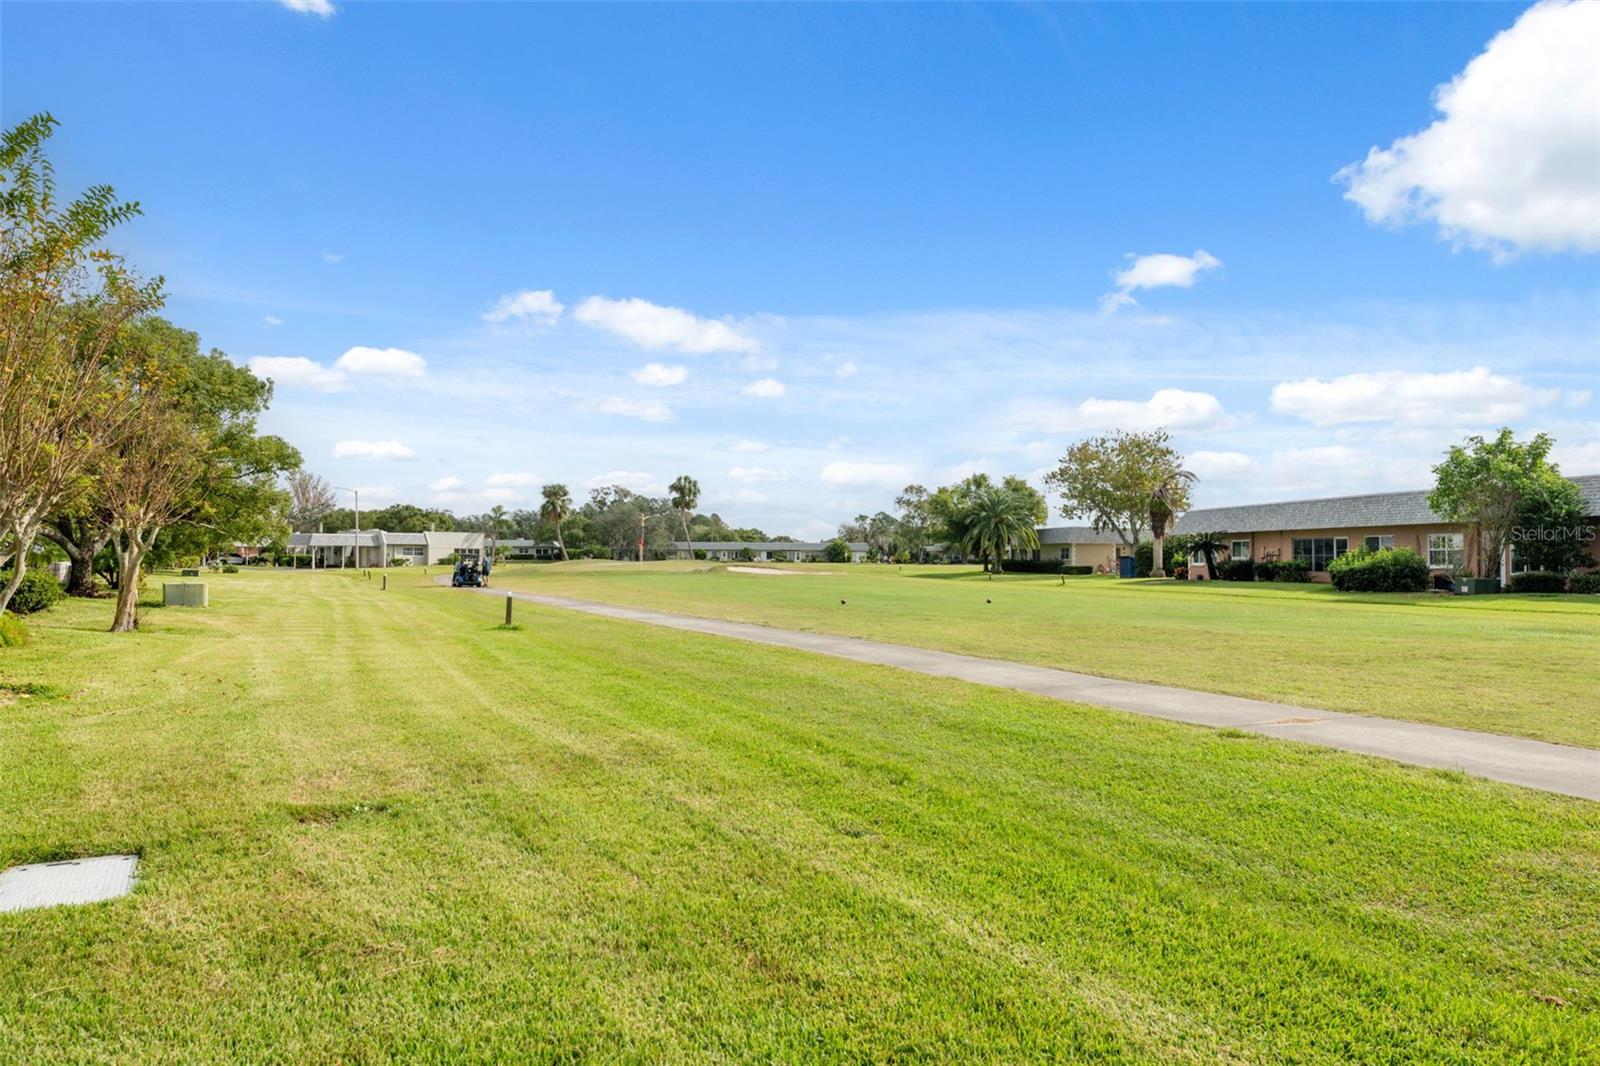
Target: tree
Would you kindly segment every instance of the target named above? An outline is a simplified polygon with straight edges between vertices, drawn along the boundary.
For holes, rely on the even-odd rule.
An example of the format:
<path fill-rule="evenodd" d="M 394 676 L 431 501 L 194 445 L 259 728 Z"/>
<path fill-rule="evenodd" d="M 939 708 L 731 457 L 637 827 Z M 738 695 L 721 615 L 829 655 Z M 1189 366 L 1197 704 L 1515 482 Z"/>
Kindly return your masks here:
<path fill-rule="evenodd" d="M 291 498 L 290 511 L 290 527 L 297 532 L 315 532 L 319 530 L 322 522 L 338 505 L 330 484 L 323 477 L 303 469 L 291 471 L 285 478 Z"/>
<path fill-rule="evenodd" d="M 1034 518 L 1033 503 L 1025 494 L 1011 489 L 990 486 L 981 490 L 976 494 L 964 519 L 964 532 L 961 543 L 964 551 L 992 561 L 991 573 L 1003 573 L 1003 555 L 1014 547 L 1033 548 L 1039 544 Z"/>
<path fill-rule="evenodd" d="M 849 544 L 842 538 L 835 538 L 826 545 L 824 551 L 824 557 L 827 562 L 834 563 L 848 563 L 851 558 L 851 550 Z"/>
<path fill-rule="evenodd" d="M 0 553 L 25 561 L 45 522 L 79 502 L 94 482 L 93 467 L 113 441 L 127 431 L 131 419 L 126 395 L 117 393 L 104 372 L 107 352 L 123 323 L 161 303 L 161 280 L 143 281 L 101 243 L 113 228 L 138 214 L 138 204 L 119 202 L 110 186 L 94 185 L 66 206 L 56 198 L 52 168 L 42 151 L 57 122 L 48 114 L 39 114 L 6 131 L 0 139 Z M 0 612 L 8 606 L 27 570 L 18 564 L 0 595 Z"/>
<path fill-rule="evenodd" d="M 507 524 L 508 515 L 504 505 L 497 504 L 490 509 L 487 515 L 494 539 L 491 551 L 491 558 L 497 558 L 499 543 Z"/>
<path fill-rule="evenodd" d="M 117 598 L 111 632 L 126 632 L 136 629 L 140 570 L 159 533 L 182 513 L 189 493 L 204 475 L 204 455 L 210 443 L 202 432 L 192 429 L 155 384 L 147 383 L 134 401 L 133 421 L 109 456 L 102 482 L 103 500 L 112 521 L 112 546 L 116 554 L 118 573 Z"/>
<path fill-rule="evenodd" d="M 1196 553 L 1204 558 L 1208 576 L 1214 581 L 1220 577 L 1216 562 L 1217 557 L 1230 551 L 1227 543 L 1228 533 L 1224 530 L 1211 532 L 1198 532 L 1188 535 L 1187 549 L 1191 561 Z"/>
<path fill-rule="evenodd" d="M 572 501 L 569 490 L 564 484 L 554 483 L 542 486 L 542 500 L 539 517 L 553 526 L 561 558 L 564 562 L 569 559 L 563 536 L 563 524 L 572 514 Z"/>
<path fill-rule="evenodd" d="M 1151 472 L 1151 493 L 1149 503 L 1149 518 L 1153 544 L 1151 578 L 1163 578 L 1167 576 L 1164 567 L 1164 541 L 1168 525 L 1175 516 L 1189 508 L 1189 490 L 1196 477 L 1182 467 L 1175 457 L 1170 461 L 1161 460 Z"/>
<path fill-rule="evenodd" d="M 913 559 L 920 558 L 930 544 L 933 525 L 933 517 L 929 509 L 929 492 L 923 485 L 914 483 L 906 486 L 896 498 L 895 503 L 899 513 L 897 521 L 896 538 L 901 547 L 909 553 Z"/>
<path fill-rule="evenodd" d="M 689 517 L 699 502 L 700 488 L 696 480 L 689 475 L 683 474 L 676 478 L 669 487 L 672 507 L 678 514 L 681 521 L 685 541 L 692 557 L 693 549 L 689 528 Z"/>
<path fill-rule="evenodd" d="M 1503 428 L 1492 441 L 1475 435 L 1448 450 L 1445 460 L 1433 468 L 1437 484 L 1428 499 L 1429 507 L 1444 520 L 1468 526 L 1468 553 L 1475 576 L 1491 579 L 1499 574 L 1502 557 L 1525 501 L 1553 488 L 1554 481 L 1562 480 L 1558 470 L 1546 460 L 1554 441 L 1545 434 L 1537 434 L 1527 443 L 1517 442 L 1510 428 Z"/>
<path fill-rule="evenodd" d="M 1046 475 L 1045 482 L 1063 497 L 1061 513 L 1064 518 L 1089 518 L 1096 532 L 1114 532 L 1125 547 L 1134 551 L 1150 518 L 1158 487 L 1175 470 L 1181 470 L 1181 459 L 1168 443 L 1170 437 L 1163 429 L 1149 432 L 1116 432 L 1079 441 L 1068 450 L 1057 469 Z"/>
<path fill-rule="evenodd" d="M 1519 506 L 1510 538 L 1516 562 L 1534 569 L 1562 573 L 1588 566 L 1593 561 L 1588 546 L 1597 533 L 1585 520 L 1585 503 L 1579 487 L 1563 477 L 1541 479 Z"/>

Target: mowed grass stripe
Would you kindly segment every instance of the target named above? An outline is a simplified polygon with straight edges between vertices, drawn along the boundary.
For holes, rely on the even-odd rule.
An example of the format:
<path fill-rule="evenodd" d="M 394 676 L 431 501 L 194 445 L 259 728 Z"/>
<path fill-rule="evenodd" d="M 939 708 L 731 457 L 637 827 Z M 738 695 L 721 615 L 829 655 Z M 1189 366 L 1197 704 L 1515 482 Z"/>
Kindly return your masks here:
<path fill-rule="evenodd" d="M 971 568 L 793 565 L 793 576 L 757 576 L 699 564 L 513 564 L 494 571 L 497 586 L 672 612 L 865 638 L 1333 710 L 1397 718 L 1600 748 L 1600 597 L 1339 594 L 1328 586 L 1126 581 L 1108 578 L 1005 575 L 991 581 Z"/>
<path fill-rule="evenodd" d="M 75 1059 L 159 1048 L 165 1058 L 370 1059 L 386 1057 L 920 1058 L 1119 1057 L 1154 1060 L 1417 1059 L 1580 1061 L 1595 1048 L 1600 987 L 1600 816 L 1593 805 L 1321 750 L 1225 735 L 812 656 L 518 605 L 522 631 L 496 631 L 499 603 L 447 590 L 319 575 L 229 575 L 206 616 L 161 610 L 103 666 L 85 652 L 99 637 L 55 625 L 89 618 L 96 605 L 69 604 L 34 646 L 0 664 L 16 680 L 78 679 L 67 699 L 0 710 L 0 862 L 91 840 L 143 847 L 149 877 L 131 899 L 107 906 L 0 920 L 0 1058 L 50 1061 L 50 1033 L 78 1033 Z M 12 772 L 12 736 L 42 730 L 62 736 L 81 786 L 41 803 Z"/>

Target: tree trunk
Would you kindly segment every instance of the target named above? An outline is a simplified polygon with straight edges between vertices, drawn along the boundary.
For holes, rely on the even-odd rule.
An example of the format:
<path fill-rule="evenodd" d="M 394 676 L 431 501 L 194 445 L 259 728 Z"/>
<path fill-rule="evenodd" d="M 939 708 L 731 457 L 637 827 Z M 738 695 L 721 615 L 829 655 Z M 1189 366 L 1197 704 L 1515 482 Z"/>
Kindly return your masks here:
<path fill-rule="evenodd" d="M 131 632 L 137 629 L 137 600 L 139 592 L 139 568 L 143 553 L 136 546 L 125 548 L 119 545 L 117 550 L 120 576 L 118 585 L 116 604 L 110 632 Z"/>
<path fill-rule="evenodd" d="M 16 537 L 16 550 L 12 556 L 12 567 L 11 576 L 4 589 L 0 591 L 0 612 L 4 612 L 9 605 L 25 577 L 27 556 L 32 546 L 33 536 L 23 536 L 19 534 Z"/>
<path fill-rule="evenodd" d="M 685 542 L 687 546 L 690 559 L 693 560 L 693 547 L 690 539 L 687 518 L 687 512 L 680 512 Z"/>
<path fill-rule="evenodd" d="M 557 522 L 555 525 L 558 547 L 562 561 L 569 561 L 568 554 L 564 544 L 564 540 L 561 523 Z"/>
<path fill-rule="evenodd" d="M 94 562 L 99 553 L 110 541 L 110 529 L 85 519 L 57 519 L 53 524 L 44 528 L 43 533 L 69 557 L 70 570 L 66 588 L 68 595 L 91 598 L 97 591 L 94 579 Z"/>
<path fill-rule="evenodd" d="M 1164 569 L 1164 536 L 1157 535 L 1153 537 L 1153 550 L 1151 578 L 1163 578 L 1167 576 Z"/>

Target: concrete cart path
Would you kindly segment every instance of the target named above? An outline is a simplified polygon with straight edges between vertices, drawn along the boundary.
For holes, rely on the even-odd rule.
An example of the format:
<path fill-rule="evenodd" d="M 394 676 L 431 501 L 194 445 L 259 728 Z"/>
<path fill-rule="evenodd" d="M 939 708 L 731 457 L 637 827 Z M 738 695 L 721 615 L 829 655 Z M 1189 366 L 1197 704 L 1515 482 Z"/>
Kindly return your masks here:
<path fill-rule="evenodd" d="M 701 618 L 548 595 L 488 588 L 474 591 L 611 618 L 796 649 L 864 663 L 881 665 L 1193 724 L 1224 727 L 1386 758 L 1417 766 L 1455 769 L 1476 776 L 1591 800 L 1600 800 L 1600 751 L 1481 732 L 1296 706 L 1153 684 L 1105 678 L 1044 667 L 850 637 L 784 629 L 735 621 Z"/>

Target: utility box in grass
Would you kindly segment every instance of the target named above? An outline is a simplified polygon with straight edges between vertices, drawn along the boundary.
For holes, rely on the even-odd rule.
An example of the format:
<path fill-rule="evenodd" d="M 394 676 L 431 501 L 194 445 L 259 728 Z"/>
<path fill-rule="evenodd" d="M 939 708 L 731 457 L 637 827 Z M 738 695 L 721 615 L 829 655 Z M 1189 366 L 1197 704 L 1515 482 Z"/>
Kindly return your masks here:
<path fill-rule="evenodd" d="M 163 602 L 166 607 L 209 607 L 208 587 L 205 582 L 163 582 Z"/>

